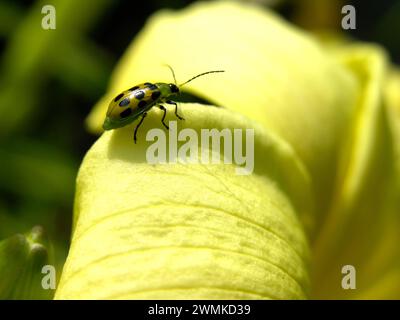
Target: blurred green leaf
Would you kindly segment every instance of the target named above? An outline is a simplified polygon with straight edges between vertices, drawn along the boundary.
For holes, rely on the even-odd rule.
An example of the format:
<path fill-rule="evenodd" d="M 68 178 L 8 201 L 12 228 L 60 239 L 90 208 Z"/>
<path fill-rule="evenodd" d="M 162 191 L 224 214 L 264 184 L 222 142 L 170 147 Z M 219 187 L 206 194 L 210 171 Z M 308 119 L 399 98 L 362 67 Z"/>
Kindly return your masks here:
<path fill-rule="evenodd" d="M 90 1 L 69 0 L 69 1 L 55 0 L 51 1 L 37 1 L 31 8 L 29 12 L 17 26 L 8 43 L 0 64 L 1 75 L 0 80 L 0 137 L 22 129 L 24 124 L 30 121 L 29 116 L 38 105 L 36 100 L 41 94 L 36 94 L 40 89 L 45 90 L 42 86 L 55 68 L 54 64 L 58 57 L 66 54 L 63 50 L 68 42 L 81 38 L 89 29 L 112 2 L 110 0 Z M 56 9 L 57 26 L 55 30 L 44 30 L 41 26 L 42 13 L 41 8 L 45 5 L 53 5 Z M 70 50 L 68 57 L 73 60 L 74 50 Z M 96 59 L 94 54 L 91 59 Z M 29 47 L 29 54 L 26 53 Z"/>
<path fill-rule="evenodd" d="M 0 283 L 0 299 L 50 299 L 53 293 L 53 290 L 46 290 L 42 288 L 41 283 L 44 276 L 42 273 L 43 266 L 48 265 L 51 261 L 48 250 L 49 244 L 41 227 L 34 227 L 30 232 L 24 235 L 18 234 L 11 237 L 0 242 L 0 277 L 2 281 Z"/>
<path fill-rule="evenodd" d="M 5 2 L 0 2 L 0 36 L 3 37 L 8 37 L 15 27 L 17 20 L 18 22 L 22 15 L 22 9 L 19 5 L 15 3 Z"/>
<path fill-rule="evenodd" d="M 105 83 L 107 83 L 111 69 L 111 58 L 106 55 L 101 49 L 92 43 L 91 43 L 82 39 L 74 41 L 62 43 L 60 50 L 65 53 L 61 55 L 57 55 L 54 72 L 56 77 L 60 78 L 63 82 L 65 84 L 76 92 L 88 97 L 96 97 L 103 92 L 101 92 Z"/>
<path fill-rule="evenodd" d="M 76 172 L 76 168 L 70 156 L 65 152 L 49 145 L 31 140 L 15 140 L 9 143 L 5 143 L 0 150 L 0 187 L 3 191 L 7 191 L 27 198 L 31 198 L 52 203 L 69 203 L 73 197 L 74 180 Z"/>

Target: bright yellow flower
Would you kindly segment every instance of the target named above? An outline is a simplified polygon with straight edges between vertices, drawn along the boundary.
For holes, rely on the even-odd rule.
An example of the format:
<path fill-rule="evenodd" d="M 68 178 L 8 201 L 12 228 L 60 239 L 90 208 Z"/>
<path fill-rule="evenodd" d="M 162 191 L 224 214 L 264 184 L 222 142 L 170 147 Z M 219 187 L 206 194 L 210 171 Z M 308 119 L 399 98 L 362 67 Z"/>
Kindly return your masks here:
<path fill-rule="evenodd" d="M 273 14 L 258 7 L 230 2 L 197 3 L 180 12 L 162 11 L 154 15 L 131 45 L 115 70 L 108 93 L 98 103 L 88 119 L 89 129 L 99 131 L 109 102 L 120 91 L 142 82 L 173 82 L 165 63 L 174 67 L 179 83 L 195 74 L 214 69 L 227 70 L 224 74 L 201 78 L 189 84 L 185 90 L 223 107 L 217 108 L 194 104 L 181 104 L 181 110 L 186 120 L 178 123 L 179 129 L 192 128 L 198 132 L 204 128 L 253 128 L 255 132 L 255 168 L 252 174 L 245 176 L 235 175 L 235 165 L 164 164 L 152 165 L 146 162 L 146 150 L 150 143 L 145 140 L 145 132 L 152 128 L 162 128 L 159 111 L 151 111 L 140 130 L 138 145 L 133 144 L 133 125 L 103 134 L 86 155 L 78 176 L 73 234 L 71 248 L 56 295 L 58 299 L 75 298 L 254 299 L 263 298 L 295 299 L 312 298 L 400 298 L 400 256 L 398 247 L 400 220 L 400 122 L 399 73 L 391 70 L 384 52 L 379 47 L 366 44 L 340 45 L 328 48 L 308 34 L 297 29 Z M 343 265 L 353 265 L 357 271 L 357 290 L 344 290 L 341 285 Z M 173 109 L 169 109 L 169 120 L 173 120 Z"/>

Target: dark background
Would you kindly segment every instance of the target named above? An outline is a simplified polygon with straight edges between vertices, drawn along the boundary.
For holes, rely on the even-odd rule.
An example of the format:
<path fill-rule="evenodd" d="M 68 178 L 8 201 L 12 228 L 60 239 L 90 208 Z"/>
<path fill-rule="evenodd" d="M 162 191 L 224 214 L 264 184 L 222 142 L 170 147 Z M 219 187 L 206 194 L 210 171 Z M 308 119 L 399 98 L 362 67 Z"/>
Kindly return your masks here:
<path fill-rule="evenodd" d="M 43 31 L 39 28 L 41 19 L 40 8 L 48 2 L 25 0 L 1 0 L 0 5 L 0 228 L 0 240 L 16 233 L 27 231 L 37 223 L 45 227 L 55 248 L 57 265 L 61 266 L 66 256 L 70 234 L 75 177 L 83 156 L 97 138 L 85 129 L 84 120 L 93 106 L 106 90 L 110 73 L 124 51 L 152 13 L 162 8 L 181 9 L 193 1 L 176 0 L 118 1 L 103 0 L 89 1 L 64 0 L 76 4 L 76 9 L 64 12 L 55 4 L 57 12 L 57 28 L 65 26 L 66 33 L 52 38 L 48 34 L 43 39 Z M 357 14 L 357 30 L 346 30 L 346 34 L 361 40 L 380 43 L 388 50 L 393 61 L 400 62 L 400 1 L 366 1 L 289 0 L 275 2 L 274 9 L 289 20 L 303 28 L 314 30 L 327 28 L 334 31 L 341 31 L 341 7 L 345 4 L 355 5 Z"/>

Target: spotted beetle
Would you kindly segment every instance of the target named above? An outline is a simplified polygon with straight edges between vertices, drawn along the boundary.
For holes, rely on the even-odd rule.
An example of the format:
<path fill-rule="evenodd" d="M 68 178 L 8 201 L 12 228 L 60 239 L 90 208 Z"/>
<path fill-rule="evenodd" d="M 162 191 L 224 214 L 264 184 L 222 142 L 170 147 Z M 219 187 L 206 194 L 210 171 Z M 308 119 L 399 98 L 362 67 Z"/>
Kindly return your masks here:
<path fill-rule="evenodd" d="M 106 116 L 103 125 L 103 130 L 110 130 L 126 126 L 141 116 L 141 118 L 134 131 L 134 142 L 136 143 L 137 138 L 136 137 L 138 129 L 147 115 L 147 113 L 152 107 L 156 106 L 164 112 L 161 121 L 165 128 L 170 129 L 164 121 L 166 116 L 166 108 L 161 104 L 164 103 L 175 105 L 175 114 L 178 119 L 183 120 L 185 119 L 178 114 L 178 104 L 170 99 L 180 93 L 180 87 L 199 77 L 212 73 L 225 72 L 222 70 L 210 71 L 199 74 L 178 86 L 176 83 L 175 75 L 173 69 L 168 66 L 172 73 L 175 83 L 151 83 L 147 82 L 142 84 L 137 85 L 119 94 L 110 102 Z"/>

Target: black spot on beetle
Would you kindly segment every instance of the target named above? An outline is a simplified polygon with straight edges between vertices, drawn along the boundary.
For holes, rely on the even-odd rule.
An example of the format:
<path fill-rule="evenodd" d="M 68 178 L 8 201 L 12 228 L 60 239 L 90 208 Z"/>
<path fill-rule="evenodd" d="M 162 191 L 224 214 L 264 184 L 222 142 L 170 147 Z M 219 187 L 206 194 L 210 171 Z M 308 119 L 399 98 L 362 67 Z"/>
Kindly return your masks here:
<path fill-rule="evenodd" d="M 141 108 L 145 107 L 147 104 L 148 103 L 144 100 L 143 100 L 138 103 L 138 107 Z"/>
<path fill-rule="evenodd" d="M 120 98 L 124 96 L 124 95 L 125 94 L 121 93 L 115 97 L 114 102 L 117 102 Z"/>
<path fill-rule="evenodd" d="M 121 102 L 120 100 L 119 106 L 123 107 L 129 104 L 130 102 L 129 98 L 127 98 L 123 99 Z"/>
<path fill-rule="evenodd" d="M 151 83 L 147 82 L 143 84 L 146 86 L 152 85 L 152 83 Z"/>
<path fill-rule="evenodd" d="M 145 94 L 146 93 L 142 90 L 140 90 L 134 93 L 135 98 L 139 100 L 144 98 Z"/>
<path fill-rule="evenodd" d="M 121 118 L 125 118 L 132 114 L 132 110 L 131 108 L 127 108 L 127 109 L 121 112 L 120 115 Z"/>
<path fill-rule="evenodd" d="M 160 96 L 161 95 L 160 91 L 154 91 L 151 96 L 151 97 L 153 100 L 157 100 Z"/>
<path fill-rule="evenodd" d="M 135 86 L 131 88 L 130 87 L 129 91 L 133 91 L 139 89 L 139 86 Z"/>

